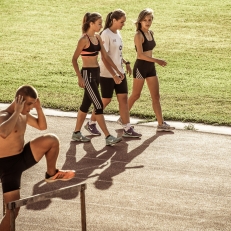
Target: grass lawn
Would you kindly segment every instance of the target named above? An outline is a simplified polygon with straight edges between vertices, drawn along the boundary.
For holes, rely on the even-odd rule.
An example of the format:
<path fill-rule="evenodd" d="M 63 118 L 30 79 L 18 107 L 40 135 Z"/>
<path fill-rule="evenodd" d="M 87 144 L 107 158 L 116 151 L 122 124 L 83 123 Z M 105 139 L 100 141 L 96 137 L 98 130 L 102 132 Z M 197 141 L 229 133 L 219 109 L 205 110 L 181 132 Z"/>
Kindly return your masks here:
<path fill-rule="evenodd" d="M 136 56 L 133 39 L 135 31 L 134 21 L 142 9 L 149 7 L 154 10 L 155 18 L 152 27 L 157 45 L 154 51 L 154 56 L 164 59 L 169 63 L 165 68 L 157 66 L 157 71 L 159 77 L 162 109 L 165 120 L 171 120 L 206 123 L 231 126 L 231 38 L 230 34 L 231 28 L 231 0 L 192 0 L 174 0 L 170 1 L 164 0 L 149 1 L 133 0 L 122 1 L 102 0 L 93 0 L 84 2 L 79 0 L 65 0 L 61 1 L 55 0 L 26 0 L 22 1 L 16 0 L 1 0 L 0 5 L 1 18 L 0 45 L 0 102 L 11 102 L 14 96 L 15 91 L 21 84 L 31 84 L 37 88 L 44 107 L 60 109 L 67 111 L 77 111 L 82 101 L 83 90 L 78 87 L 77 80 L 71 61 L 77 42 L 81 34 L 81 26 L 83 15 L 87 12 L 97 11 L 101 13 L 105 20 L 107 13 L 118 8 L 124 9 L 127 14 L 126 24 L 121 33 L 123 37 L 124 46 L 123 50 L 124 58 L 134 64 Z M 156 120 L 152 110 L 150 94 L 145 84 L 141 97 L 131 110 L 131 115 L 152 120 Z M 118 105 L 115 98 L 112 103 L 106 108 L 105 113 L 118 114 Z M 132 86 L 132 76 L 128 80 L 130 93 Z"/>

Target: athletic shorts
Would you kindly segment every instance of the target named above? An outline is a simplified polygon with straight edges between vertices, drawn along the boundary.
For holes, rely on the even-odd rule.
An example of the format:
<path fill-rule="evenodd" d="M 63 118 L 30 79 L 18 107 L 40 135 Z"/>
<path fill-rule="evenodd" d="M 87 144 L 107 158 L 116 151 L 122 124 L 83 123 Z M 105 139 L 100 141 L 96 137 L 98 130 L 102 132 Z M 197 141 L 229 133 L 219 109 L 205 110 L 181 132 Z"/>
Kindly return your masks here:
<path fill-rule="evenodd" d="M 128 94 L 128 89 L 126 75 L 124 75 L 125 77 L 120 84 L 116 84 L 113 78 L 101 77 L 100 78 L 100 82 L 101 92 L 102 98 L 112 98 L 114 90 L 115 90 L 116 94 Z"/>
<path fill-rule="evenodd" d="M 19 154 L 12 156 L 1 158 L 0 159 L 0 178 L 1 180 L 3 193 L 4 193 L 20 189 L 21 178 L 22 172 L 28 169 L 37 163 L 35 160 L 30 147 L 30 143 L 27 143 L 24 147 L 22 152 Z"/>
<path fill-rule="evenodd" d="M 134 65 L 133 72 L 133 78 L 142 79 L 144 79 L 148 77 L 153 77 L 157 76 L 155 67 L 155 63 L 146 61 L 144 60 L 137 59 Z"/>

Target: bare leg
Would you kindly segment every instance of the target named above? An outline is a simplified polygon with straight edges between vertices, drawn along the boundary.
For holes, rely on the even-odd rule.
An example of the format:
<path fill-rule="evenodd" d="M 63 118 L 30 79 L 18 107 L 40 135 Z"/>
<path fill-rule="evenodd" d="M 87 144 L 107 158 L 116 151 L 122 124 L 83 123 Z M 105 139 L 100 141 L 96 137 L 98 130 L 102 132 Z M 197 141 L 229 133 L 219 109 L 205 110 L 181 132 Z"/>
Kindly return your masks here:
<path fill-rule="evenodd" d="M 20 199 L 20 191 L 18 190 L 13 190 L 15 191 L 8 192 L 3 194 L 3 198 L 4 198 L 5 205 L 10 202 Z M 0 230 L 5 231 L 10 231 L 10 210 L 6 210 L 6 214 L 5 215 L 2 219 L 0 225 Z M 17 216 L 19 211 L 19 207 L 18 209 L 15 209 L 15 214 L 17 218 Z"/>
<path fill-rule="evenodd" d="M 156 76 L 154 77 L 150 77 L 146 78 L 147 83 L 150 93 L 152 100 L 152 106 L 157 119 L 159 125 L 161 125 L 162 124 L 164 120 L 163 121 L 162 111 L 160 103 L 159 86 L 158 77 Z"/>
<path fill-rule="evenodd" d="M 99 125 L 105 136 L 106 137 L 111 134 L 109 132 L 108 130 L 105 122 L 104 115 L 102 114 L 98 114 L 100 115 L 95 115 L 96 120 Z"/>
<path fill-rule="evenodd" d="M 132 107 L 136 100 L 138 100 L 140 96 L 144 83 L 144 79 L 138 79 L 134 78 L 133 81 L 133 87 L 132 92 L 128 100 L 128 105 L 129 111 L 130 111 Z"/>
<path fill-rule="evenodd" d="M 111 98 L 102 98 L 103 105 L 103 109 L 105 109 L 107 105 L 111 102 Z M 91 117 L 91 121 L 96 121 L 95 113 L 95 109 L 94 111 L 93 109 Z"/>
<path fill-rule="evenodd" d="M 128 106 L 128 98 L 127 94 L 117 94 L 117 99 L 119 103 L 119 108 L 120 116 L 121 120 L 122 118 L 123 124 L 127 124 L 130 123 L 129 109 Z"/>
<path fill-rule="evenodd" d="M 78 112 L 76 124 L 75 131 L 80 131 L 84 122 L 85 118 L 86 120 L 87 113 L 83 112 L 80 110 Z"/>
<path fill-rule="evenodd" d="M 57 137 L 53 134 L 47 134 L 33 140 L 30 143 L 31 150 L 35 159 L 37 162 L 45 155 L 47 163 L 47 173 L 52 176 L 53 175 L 56 173 L 56 164 L 59 152 L 59 141 Z"/>

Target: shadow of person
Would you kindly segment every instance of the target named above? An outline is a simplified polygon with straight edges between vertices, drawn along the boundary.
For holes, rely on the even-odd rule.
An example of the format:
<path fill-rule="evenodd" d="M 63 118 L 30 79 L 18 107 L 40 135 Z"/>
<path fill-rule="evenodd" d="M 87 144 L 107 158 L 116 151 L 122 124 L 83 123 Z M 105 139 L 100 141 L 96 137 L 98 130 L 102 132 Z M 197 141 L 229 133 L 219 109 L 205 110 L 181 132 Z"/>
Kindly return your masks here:
<path fill-rule="evenodd" d="M 40 181 L 34 185 L 32 191 L 32 195 L 35 195 L 44 193 L 57 190 L 58 189 L 70 186 L 76 184 L 77 184 L 77 182 L 75 178 L 72 179 L 68 181 L 58 181 L 51 183 L 47 183 L 43 180 Z M 51 202 L 51 199 L 50 199 L 43 201 L 34 203 L 32 204 L 28 204 L 26 207 L 26 209 L 33 210 L 41 210 L 47 208 Z M 61 198 L 67 200 L 73 199 L 77 197 L 78 196 L 78 192 L 74 193 L 68 194 L 64 194 L 64 193 L 60 196 L 59 194 L 59 198 Z M 69 150 L 67 151 L 66 155 L 71 156 L 76 150 L 76 146 L 77 144 L 73 145 L 75 146 L 70 146 Z"/>
<path fill-rule="evenodd" d="M 110 164 L 105 170 L 101 172 L 94 184 L 96 188 L 102 190 L 106 190 L 110 188 L 113 184 L 113 177 L 114 177 L 122 173 L 128 169 L 137 169 L 145 167 L 142 165 L 127 166 L 130 162 L 139 155 L 143 153 L 149 146 L 152 142 L 153 142 L 159 137 L 164 135 L 168 135 L 175 134 L 172 132 L 167 132 L 169 133 L 164 132 L 160 133 L 161 132 L 155 132 L 157 133 L 153 136 L 145 140 L 142 144 L 130 151 L 128 151 L 128 145 L 127 141 L 134 140 L 134 138 L 129 139 L 125 138 L 127 142 L 123 142 L 123 144 L 114 147 L 114 148 L 116 152 L 110 160 Z M 119 132 L 120 134 L 121 130 L 116 130 L 118 134 Z"/>

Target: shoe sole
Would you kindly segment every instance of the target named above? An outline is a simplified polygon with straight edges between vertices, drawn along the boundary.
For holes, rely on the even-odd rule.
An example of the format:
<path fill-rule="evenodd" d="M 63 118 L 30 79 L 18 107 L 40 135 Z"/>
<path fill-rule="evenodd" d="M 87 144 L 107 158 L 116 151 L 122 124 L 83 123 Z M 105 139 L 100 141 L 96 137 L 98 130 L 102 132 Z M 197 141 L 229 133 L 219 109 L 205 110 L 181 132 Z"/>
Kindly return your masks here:
<path fill-rule="evenodd" d="M 157 131 L 164 131 L 168 132 L 174 130 L 176 128 L 171 128 L 173 129 L 157 129 Z"/>
<path fill-rule="evenodd" d="M 52 183 L 58 181 L 68 181 L 74 178 L 74 175 L 72 178 L 64 179 L 58 179 L 52 180 L 46 179 L 44 180 L 48 183 Z"/>
<path fill-rule="evenodd" d="M 100 136 L 102 134 L 100 133 L 96 134 L 91 132 L 91 130 L 84 126 L 84 127 L 91 135 Z"/>
<path fill-rule="evenodd" d="M 122 137 L 131 138 L 139 138 L 143 135 L 129 135 L 123 134 Z"/>
<path fill-rule="evenodd" d="M 80 139 L 72 138 L 73 141 L 84 142 L 90 142 L 90 138 L 89 140 L 82 140 Z"/>
<path fill-rule="evenodd" d="M 115 141 L 117 142 L 112 142 L 108 144 L 106 142 L 106 146 L 111 146 L 115 144 L 120 142 L 121 141 L 123 140 L 121 139 L 119 140 Z"/>

